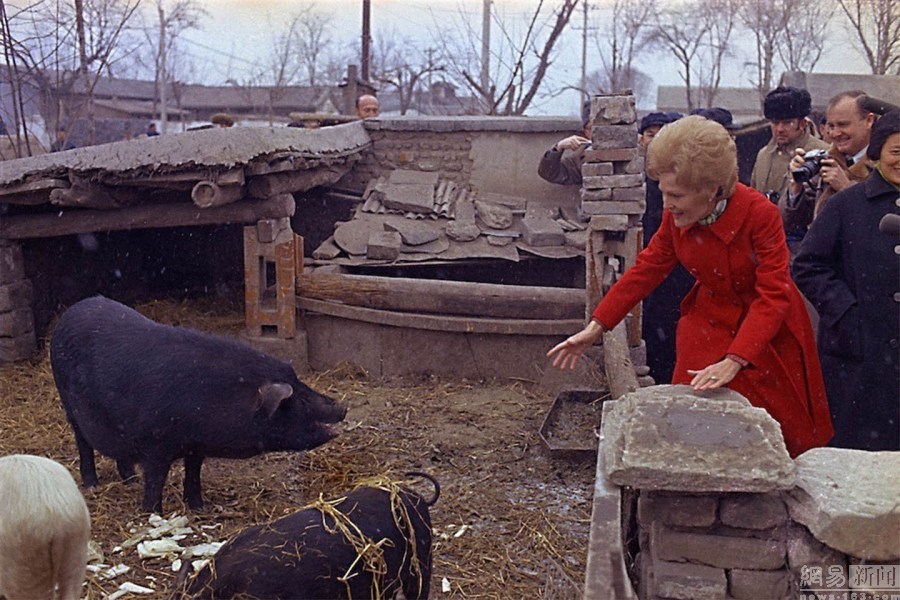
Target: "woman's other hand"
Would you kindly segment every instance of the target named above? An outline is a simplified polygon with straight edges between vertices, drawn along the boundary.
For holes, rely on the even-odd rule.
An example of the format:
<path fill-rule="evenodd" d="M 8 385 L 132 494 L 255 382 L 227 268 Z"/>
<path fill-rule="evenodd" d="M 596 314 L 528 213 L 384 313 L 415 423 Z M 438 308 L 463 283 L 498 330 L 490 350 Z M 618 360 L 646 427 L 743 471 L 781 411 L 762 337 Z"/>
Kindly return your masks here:
<path fill-rule="evenodd" d="M 574 369 L 579 358 L 587 349 L 593 345 L 603 332 L 604 328 L 597 321 L 591 320 L 585 328 L 554 347 L 547 354 L 548 357 L 554 357 L 552 364 L 553 367 Z"/>
<path fill-rule="evenodd" d="M 730 358 L 726 358 L 718 362 L 708 366 L 700 370 L 688 370 L 687 373 L 694 376 L 691 381 L 691 385 L 694 390 L 701 390 L 716 389 L 725 386 L 735 377 L 742 367 L 739 363 Z"/>

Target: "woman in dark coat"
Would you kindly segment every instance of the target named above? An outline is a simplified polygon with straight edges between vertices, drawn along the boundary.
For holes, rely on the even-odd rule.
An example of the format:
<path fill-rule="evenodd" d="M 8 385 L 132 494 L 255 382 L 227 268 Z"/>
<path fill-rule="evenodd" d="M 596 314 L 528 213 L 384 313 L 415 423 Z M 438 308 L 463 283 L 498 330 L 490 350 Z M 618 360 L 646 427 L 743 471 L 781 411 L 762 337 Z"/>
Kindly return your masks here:
<path fill-rule="evenodd" d="M 779 210 L 764 195 L 737 182 L 737 156 L 735 142 L 721 125 L 694 115 L 664 126 L 648 149 L 648 173 L 659 180 L 665 208 L 662 225 L 630 269 L 616 282 L 595 309 L 589 325 L 549 351 L 555 367 L 573 366 L 582 353 L 625 317 L 629 310 L 663 281 L 679 261 L 697 281 L 682 302 L 676 337 L 676 361 L 672 383 L 690 384 L 699 391 L 727 386 L 745 396 L 753 405 L 764 409 L 780 424 L 788 452 L 794 457 L 810 448 L 824 445 L 833 434 L 813 332 L 802 297 L 790 278 L 786 240 Z"/>
<path fill-rule="evenodd" d="M 813 222 L 793 265 L 793 275 L 798 286 L 820 314 L 818 341 L 820 358 L 836 434 L 830 445 L 837 447 L 871 450 L 900 450 L 900 302 L 900 237 L 897 232 L 900 173 L 900 111 L 894 110 L 885 114 L 873 127 L 867 154 L 870 159 L 880 161 L 867 180 L 834 195 Z M 879 231 L 879 225 L 887 214 L 894 218 L 893 231 Z"/>

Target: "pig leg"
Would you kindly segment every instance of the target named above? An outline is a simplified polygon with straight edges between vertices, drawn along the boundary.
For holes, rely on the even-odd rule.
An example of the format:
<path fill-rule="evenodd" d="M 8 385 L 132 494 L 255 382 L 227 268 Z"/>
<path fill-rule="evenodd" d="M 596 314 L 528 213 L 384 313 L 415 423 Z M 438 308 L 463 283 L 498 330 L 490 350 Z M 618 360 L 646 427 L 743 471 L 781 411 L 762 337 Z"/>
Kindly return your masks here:
<path fill-rule="evenodd" d="M 74 419 L 71 423 L 74 433 L 79 454 L 79 469 L 83 485 L 87 488 L 95 487 L 99 484 L 96 472 L 94 449 L 87 441 L 82 434 Z"/>
<path fill-rule="evenodd" d="M 185 473 L 184 477 L 183 494 L 184 500 L 192 510 L 198 510 L 203 508 L 202 492 L 200 475 L 201 471 L 202 463 L 205 457 L 201 454 L 197 454 L 192 452 L 187 452 L 184 457 L 184 469 Z"/>
<path fill-rule="evenodd" d="M 133 462 L 130 460 L 117 460 L 116 462 L 117 470 L 120 476 L 125 483 L 131 483 L 136 479 L 136 475 Z"/>
<path fill-rule="evenodd" d="M 157 459 L 155 460 L 144 460 L 140 462 L 143 473 L 144 481 L 144 492 L 142 506 L 143 511 L 162 514 L 162 494 L 171 464 L 171 459 Z"/>

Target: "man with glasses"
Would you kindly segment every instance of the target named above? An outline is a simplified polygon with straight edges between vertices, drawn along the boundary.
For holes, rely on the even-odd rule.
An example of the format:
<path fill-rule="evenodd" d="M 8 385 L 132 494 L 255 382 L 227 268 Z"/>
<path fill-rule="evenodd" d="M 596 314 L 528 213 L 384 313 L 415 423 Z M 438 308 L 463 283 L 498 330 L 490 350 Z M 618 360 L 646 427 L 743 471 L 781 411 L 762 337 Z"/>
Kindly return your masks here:
<path fill-rule="evenodd" d="M 782 215 L 786 225 L 807 227 L 819 212 L 827 199 L 837 192 L 866 179 L 872 170 L 872 164 L 866 159 L 866 150 L 868 146 L 872 127 L 878 116 L 865 107 L 867 97 L 863 91 L 855 90 L 840 93 L 829 101 L 826 107 L 827 125 L 832 142 L 825 157 L 812 159 L 804 156 L 808 148 L 798 146 L 788 168 L 793 174 L 788 197 L 782 206 Z M 798 178 L 795 172 L 805 173 L 806 177 Z"/>
<path fill-rule="evenodd" d="M 764 115 L 769 121 L 772 136 L 768 144 L 759 151 L 751 176 L 750 185 L 767 196 L 774 203 L 783 208 L 792 179 L 789 169 L 790 162 L 796 148 L 826 150 L 829 144 L 811 135 L 807 118 L 811 110 L 811 97 L 807 90 L 791 87 L 777 87 L 766 95 L 764 102 Z M 790 227 L 785 221 L 789 247 L 795 248 L 804 235 L 808 222 Z"/>

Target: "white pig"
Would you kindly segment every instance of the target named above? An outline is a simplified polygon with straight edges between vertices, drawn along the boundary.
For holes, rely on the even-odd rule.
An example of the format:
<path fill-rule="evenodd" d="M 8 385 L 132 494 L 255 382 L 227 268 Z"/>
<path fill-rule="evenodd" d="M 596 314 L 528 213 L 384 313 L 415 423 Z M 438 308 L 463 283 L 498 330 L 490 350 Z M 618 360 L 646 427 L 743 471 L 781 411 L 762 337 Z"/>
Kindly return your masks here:
<path fill-rule="evenodd" d="M 29 455 L 12 455 L 0 458 L 0 597 L 4 596 L 9 600 L 58 598 L 62 600 L 76 600 L 80 598 L 84 579 L 90 535 L 90 517 L 83 495 L 67 469 L 49 458 Z"/>

